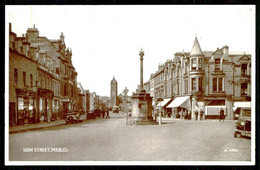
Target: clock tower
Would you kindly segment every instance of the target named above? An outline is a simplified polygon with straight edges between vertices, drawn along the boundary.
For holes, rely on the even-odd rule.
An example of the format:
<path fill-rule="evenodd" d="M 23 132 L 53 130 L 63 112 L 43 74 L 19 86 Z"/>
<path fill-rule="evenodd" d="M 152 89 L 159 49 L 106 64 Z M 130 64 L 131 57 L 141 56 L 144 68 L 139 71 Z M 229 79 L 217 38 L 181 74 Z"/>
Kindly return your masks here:
<path fill-rule="evenodd" d="M 110 104 L 111 107 L 116 106 L 118 106 L 118 102 L 117 91 L 117 82 L 113 76 L 113 79 L 111 81 L 111 87 L 110 96 L 111 106 Z"/>

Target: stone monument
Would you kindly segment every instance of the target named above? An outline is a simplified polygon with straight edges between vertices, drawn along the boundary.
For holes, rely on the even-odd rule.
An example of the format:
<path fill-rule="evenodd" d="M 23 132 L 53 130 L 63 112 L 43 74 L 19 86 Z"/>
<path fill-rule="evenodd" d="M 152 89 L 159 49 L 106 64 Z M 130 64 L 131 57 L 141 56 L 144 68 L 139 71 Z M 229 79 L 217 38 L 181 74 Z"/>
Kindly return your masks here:
<path fill-rule="evenodd" d="M 131 121 L 135 124 L 146 124 L 155 123 L 157 122 L 153 121 L 152 112 L 152 98 L 149 93 L 145 93 L 147 92 L 143 89 L 143 61 L 144 51 L 141 49 L 140 53 L 139 51 L 140 59 L 140 84 L 139 89 L 137 89 L 135 93 L 134 92 L 131 98 L 132 100 L 132 108 Z"/>

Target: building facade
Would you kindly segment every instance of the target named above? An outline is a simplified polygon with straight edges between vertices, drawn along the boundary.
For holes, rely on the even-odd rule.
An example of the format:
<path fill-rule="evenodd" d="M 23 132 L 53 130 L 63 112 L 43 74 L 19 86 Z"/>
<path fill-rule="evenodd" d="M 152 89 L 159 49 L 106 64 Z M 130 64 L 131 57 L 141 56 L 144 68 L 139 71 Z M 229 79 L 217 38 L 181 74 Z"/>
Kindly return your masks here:
<path fill-rule="evenodd" d="M 167 108 L 171 110 L 173 117 L 179 117 L 182 115 L 186 116 L 189 111 L 191 112 L 191 118 L 195 120 L 195 111 L 203 110 L 204 114 L 203 119 L 218 118 L 220 108 L 224 109 L 226 115 L 226 119 L 234 119 L 234 107 L 237 102 L 251 103 L 251 54 L 235 53 L 230 53 L 228 45 L 221 48 L 218 48 L 214 51 L 202 51 L 197 38 L 195 39 L 191 52 L 175 52 L 173 60 L 166 61 L 163 65 L 159 65 L 158 71 L 150 77 L 150 89 L 151 93 L 154 93 L 154 102 L 155 104 L 158 98 L 169 99 L 170 97 L 175 100 L 169 101 Z M 165 105 L 168 102 L 164 102 Z"/>
<path fill-rule="evenodd" d="M 47 111 L 49 111 L 52 120 L 62 119 L 66 113 L 77 108 L 75 106 L 77 98 L 77 74 L 71 60 L 72 52 L 68 48 L 66 51 L 63 33 L 59 40 L 49 40 L 48 38 L 40 36 L 37 28 L 28 28 L 26 35 L 18 38 L 15 33 L 12 32 L 12 27 L 10 22 L 9 37 L 9 91 L 10 125 L 15 125 L 27 123 L 38 123 L 41 116 L 47 117 Z"/>

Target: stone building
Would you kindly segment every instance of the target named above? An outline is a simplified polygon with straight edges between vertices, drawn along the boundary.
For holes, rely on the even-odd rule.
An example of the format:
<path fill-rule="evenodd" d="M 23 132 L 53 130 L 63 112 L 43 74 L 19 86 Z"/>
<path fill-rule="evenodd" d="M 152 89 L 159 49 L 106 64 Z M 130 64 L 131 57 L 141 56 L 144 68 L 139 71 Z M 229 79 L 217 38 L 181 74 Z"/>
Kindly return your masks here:
<path fill-rule="evenodd" d="M 110 103 L 111 101 L 110 107 L 112 108 L 113 106 L 117 106 L 119 105 L 118 100 L 118 89 L 117 91 L 118 86 L 116 85 L 118 85 L 116 80 L 114 76 L 112 80 L 111 79 L 110 88 L 111 86 L 110 95 Z"/>
<path fill-rule="evenodd" d="M 47 116 L 47 110 L 50 110 L 52 119 L 62 119 L 66 113 L 72 110 L 76 110 L 75 106 L 77 95 L 77 90 L 76 81 L 77 74 L 72 64 L 71 58 L 72 54 L 71 50 L 66 49 L 63 33 L 60 40 L 50 40 L 45 37 L 39 36 L 39 32 L 37 28 L 28 28 L 26 36 L 18 37 L 12 31 L 10 23 L 9 38 L 9 75 L 10 73 L 9 81 L 10 85 L 9 88 L 10 92 L 9 96 L 10 100 L 9 102 L 10 106 L 10 125 L 14 125 L 26 123 L 38 123 L 41 115 Z"/>
<path fill-rule="evenodd" d="M 77 84 L 78 91 L 77 94 L 78 94 L 77 103 L 77 109 L 75 110 L 80 110 L 81 108 L 81 111 L 85 113 L 86 111 L 86 94 L 84 89 L 83 88 L 81 83 L 79 81 Z"/>
<path fill-rule="evenodd" d="M 154 95 L 154 103 L 159 97 L 164 98 L 163 104 L 167 105 L 167 111 L 171 110 L 173 117 L 187 116 L 188 111 L 191 111 L 191 118 L 195 119 L 195 110 L 204 110 L 204 118 L 218 118 L 220 108 L 224 109 L 226 115 L 226 119 L 234 119 L 234 109 L 238 104 L 243 105 L 247 103 L 250 105 L 251 99 L 251 54 L 235 53 L 230 53 L 228 45 L 221 48 L 218 48 L 214 51 L 202 51 L 196 36 L 191 52 L 176 52 L 172 61 L 167 61 L 162 65 L 159 66 L 158 70 L 150 79 L 150 90 Z M 155 82 L 153 87 L 151 82 Z M 174 99 L 172 101 L 168 99 L 170 98 Z"/>
<path fill-rule="evenodd" d="M 36 60 L 34 55 L 30 55 L 29 50 L 30 52 L 30 43 L 26 42 L 26 37 L 18 37 L 12 30 L 12 26 L 13 25 L 9 24 L 9 125 L 11 126 L 16 125 L 20 125 L 25 123 L 29 123 L 37 121 L 37 117 L 35 109 L 36 106 L 37 90 L 35 86 L 36 76 L 36 68 L 37 68 L 35 60 Z"/>

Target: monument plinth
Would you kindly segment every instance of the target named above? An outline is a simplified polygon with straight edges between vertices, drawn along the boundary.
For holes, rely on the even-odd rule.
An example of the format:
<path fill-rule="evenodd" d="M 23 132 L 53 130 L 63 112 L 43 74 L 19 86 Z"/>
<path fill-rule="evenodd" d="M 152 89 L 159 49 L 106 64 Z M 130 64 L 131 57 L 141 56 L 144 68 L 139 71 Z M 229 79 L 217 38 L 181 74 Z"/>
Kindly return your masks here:
<path fill-rule="evenodd" d="M 153 121 L 152 112 L 152 98 L 149 93 L 145 93 L 147 92 L 143 89 L 143 59 L 144 53 L 142 49 L 141 50 L 139 54 L 140 56 L 140 84 L 139 89 L 137 89 L 135 93 L 134 92 L 131 98 L 132 100 L 132 110 L 131 121 L 135 124 L 157 124 L 157 122 Z"/>

